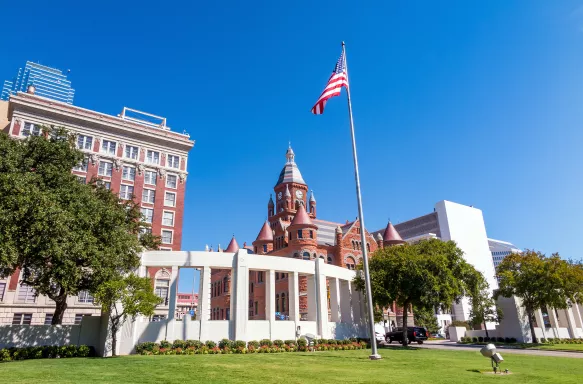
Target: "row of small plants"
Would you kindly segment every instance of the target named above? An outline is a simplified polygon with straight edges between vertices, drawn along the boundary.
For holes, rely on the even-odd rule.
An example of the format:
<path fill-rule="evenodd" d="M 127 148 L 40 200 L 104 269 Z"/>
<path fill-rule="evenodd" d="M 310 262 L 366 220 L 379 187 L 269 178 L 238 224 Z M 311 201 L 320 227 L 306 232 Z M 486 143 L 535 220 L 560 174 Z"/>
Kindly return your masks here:
<path fill-rule="evenodd" d="M 517 343 L 517 339 L 513 337 L 511 338 L 505 337 L 507 338 L 501 337 L 483 337 L 479 336 L 481 337 L 461 337 L 460 343 L 465 343 L 467 344 L 472 343 L 501 343 L 512 344 Z"/>
<path fill-rule="evenodd" d="M 239 340 L 235 341 L 225 339 L 221 340 L 218 344 L 213 341 L 208 341 L 204 343 L 196 340 L 176 340 L 172 343 L 163 340 L 159 343 L 149 342 L 140 343 L 136 348 L 136 353 L 143 355 L 183 355 L 206 354 L 236 354 L 259 353 L 300 352 L 305 352 L 311 350 L 323 351 L 330 350 L 350 350 L 363 349 L 367 347 L 367 342 L 354 339 L 348 339 L 342 340 L 326 339 L 314 340 L 314 345 L 309 347 L 306 339 L 301 338 L 296 340 L 273 340 L 265 339 L 258 341 L 251 341 L 247 342 Z"/>
<path fill-rule="evenodd" d="M 583 338 L 571 338 L 567 339 L 551 338 L 541 338 L 540 340 L 539 338 L 539 343 L 546 344 L 583 344 Z"/>
<path fill-rule="evenodd" d="M 95 356 L 95 348 L 84 345 L 77 346 L 75 345 L 69 345 L 67 346 L 41 346 L 21 348 L 17 348 L 15 347 L 0 349 L 0 362 L 3 362 L 15 360 L 38 359 L 49 358 L 62 358 L 85 357 L 90 357 Z"/>

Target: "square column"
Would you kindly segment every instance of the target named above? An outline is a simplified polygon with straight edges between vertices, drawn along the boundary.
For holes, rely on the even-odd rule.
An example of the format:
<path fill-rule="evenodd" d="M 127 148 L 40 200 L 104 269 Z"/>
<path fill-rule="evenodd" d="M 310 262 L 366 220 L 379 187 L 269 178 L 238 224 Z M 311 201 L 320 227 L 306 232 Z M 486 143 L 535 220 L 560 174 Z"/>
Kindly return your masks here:
<path fill-rule="evenodd" d="M 248 341 L 247 332 L 249 304 L 249 272 L 246 259 L 247 251 L 239 250 L 235 256 L 234 264 L 231 282 L 231 327 L 233 336 L 233 340 L 241 340 Z"/>
<path fill-rule="evenodd" d="M 170 286 L 169 297 L 169 309 L 168 316 L 166 324 L 166 340 L 173 341 L 175 337 L 174 336 L 174 328 L 176 321 L 176 306 L 177 298 L 178 280 L 179 266 L 171 266 L 171 277 L 169 282 Z"/>
<path fill-rule="evenodd" d="M 539 308 L 538 310 L 534 311 L 534 314 L 537 325 L 540 327 L 542 332 L 543 338 L 547 338 L 546 333 L 546 328 L 544 322 L 543 315 L 542 317 L 542 312 Z M 526 315 L 526 310 L 525 313 Z"/>
<path fill-rule="evenodd" d="M 316 272 L 315 276 L 316 290 L 316 303 L 317 313 L 318 331 L 321 338 L 329 338 L 328 315 L 326 275 L 322 274 L 321 267 L 324 262 L 323 259 L 317 258 L 315 260 Z"/>
<path fill-rule="evenodd" d="M 317 295 L 316 283 L 314 275 L 307 275 L 307 296 L 308 306 L 307 321 L 318 321 Z"/>
<path fill-rule="evenodd" d="M 559 329 L 559 324 L 558 319 L 556 315 L 555 309 L 550 307 L 547 307 L 549 318 L 554 335 L 554 338 L 559 338 L 559 332 L 558 327 Z"/>
<path fill-rule="evenodd" d="M 355 324 L 359 324 L 364 322 L 364 315 L 363 300 L 364 302 L 363 295 L 357 290 L 353 288 L 352 293 L 351 301 L 353 313 L 353 320 Z"/>
<path fill-rule="evenodd" d="M 269 320 L 270 332 L 270 337 L 273 331 L 275 319 L 275 270 L 269 270 L 266 274 L 266 309 L 265 307 L 266 315 L 266 320 Z"/>
<path fill-rule="evenodd" d="M 569 307 L 563 310 L 568 326 L 568 331 L 571 339 L 572 338 L 576 338 L 580 337 L 580 335 L 576 325 L 575 318 L 573 312 L 573 307 Z"/>
<path fill-rule="evenodd" d="M 330 290 L 330 299 L 331 321 L 334 322 L 341 322 L 342 318 L 341 308 L 340 303 L 340 281 L 336 278 L 330 278 L 328 279 Z"/>
<path fill-rule="evenodd" d="M 199 341 L 205 341 L 209 338 L 207 325 L 210 318 L 211 290 L 211 267 L 204 267 L 200 269 L 199 301 L 198 304 L 198 314 L 200 322 L 200 332 Z"/>
<path fill-rule="evenodd" d="M 352 285 L 351 281 L 345 280 L 339 280 L 340 290 L 340 294 L 341 302 L 340 300 L 341 321 L 345 323 L 354 324 L 354 317 L 351 300 L 352 296 Z"/>
<path fill-rule="evenodd" d="M 296 322 L 296 330 L 297 328 L 297 324 L 300 320 L 299 301 L 299 277 L 297 272 L 288 272 L 288 302 L 289 320 Z"/>
<path fill-rule="evenodd" d="M 575 321 L 576 327 L 581 328 L 583 332 L 583 320 L 582 316 L 581 307 L 578 302 L 574 302 L 573 304 L 572 302 L 572 307 Z"/>

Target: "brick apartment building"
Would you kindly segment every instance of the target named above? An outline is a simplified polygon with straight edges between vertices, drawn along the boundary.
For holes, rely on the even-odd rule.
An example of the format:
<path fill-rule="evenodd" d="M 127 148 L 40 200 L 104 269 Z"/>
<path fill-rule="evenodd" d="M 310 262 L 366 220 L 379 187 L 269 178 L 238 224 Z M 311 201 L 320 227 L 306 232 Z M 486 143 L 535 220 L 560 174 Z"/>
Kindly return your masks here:
<path fill-rule="evenodd" d="M 367 241 L 364 245 L 361 241 L 361 228 L 359 220 L 338 223 L 317 219 L 317 203 L 313 192 L 309 190 L 295 162 L 295 155 L 291 147 L 286 152 L 286 162 L 274 187 L 274 193 L 270 198 L 267 205 L 267 220 L 262 226 L 251 250 L 254 254 L 286 257 L 307 260 L 322 258 L 327 263 L 353 270 L 362 260 L 362 249 L 366 246 L 370 254 L 380 247 L 395 245 L 404 243 L 392 224 L 388 224 L 384 232 L 375 237 L 364 229 Z M 211 274 L 211 320 L 229 320 L 230 294 L 230 270 L 213 270 Z M 265 320 L 266 297 L 265 292 L 265 271 L 251 271 L 249 290 L 249 320 Z M 280 319 L 286 319 L 289 313 L 289 287 L 287 274 L 275 272 L 276 310 Z M 307 277 L 300 277 L 299 286 L 300 294 L 300 314 L 304 320 L 308 314 Z M 394 305 L 385 311 L 387 324 L 402 325 L 402 310 Z M 224 252 L 235 252 L 240 248 L 234 236 Z"/>
<path fill-rule="evenodd" d="M 152 233 L 162 237 L 162 250 L 180 250 L 181 246 L 188 153 L 195 143 L 187 135 L 171 131 L 164 118 L 125 108 L 119 116 L 112 116 L 34 95 L 34 88 L 30 86 L 29 93 L 19 93 L 10 97 L 9 101 L 0 101 L 0 130 L 16 138 L 23 138 L 41 133 L 41 126 L 61 126 L 76 134 L 78 148 L 85 153 L 85 161 L 72 171 L 83 183 L 94 177 L 100 178 L 105 185 L 123 199 L 134 198 L 140 205 L 146 221 L 150 223 Z M 55 304 L 47 297 L 36 296 L 34 290 L 20 284 L 18 271 L 8 278 L 0 280 L 0 324 L 50 324 Z M 79 323 L 82 316 L 100 313 L 99 309 L 93 305 L 93 298 L 87 291 L 76 297 L 69 298 L 63 324 Z M 158 270 L 152 271 L 152 279 Z"/>

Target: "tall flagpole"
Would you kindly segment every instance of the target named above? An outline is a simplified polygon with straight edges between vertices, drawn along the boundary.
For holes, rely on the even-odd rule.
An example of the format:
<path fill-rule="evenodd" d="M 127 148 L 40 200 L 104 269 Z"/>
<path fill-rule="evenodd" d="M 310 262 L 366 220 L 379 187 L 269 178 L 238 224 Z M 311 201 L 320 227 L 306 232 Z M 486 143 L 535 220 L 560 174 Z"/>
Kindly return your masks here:
<path fill-rule="evenodd" d="M 374 361 L 382 358 L 378 353 L 377 349 L 375 333 L 375 328 L 371 288 L 366 241 L 365 228 L 362 205 L 361 196 L 359 172 L 356 146 L 352 111 L 350 91 L 350 83 L 348 77 L 348 72 L 345 48 L 345 43 L 343 41 L 342 46 L 344 61 L 344 66 L 346 73 L 347 82 L 348 86 L 346 87 L 352 144 L 354 165 L 356 189 L 360 225 L 361 229 L 361 239 L 363 258 L 366 294 L 368 310 L 368 318 L 370 337 L 370 341 L 372 349 L 372 354 L 368 357 Z"/>

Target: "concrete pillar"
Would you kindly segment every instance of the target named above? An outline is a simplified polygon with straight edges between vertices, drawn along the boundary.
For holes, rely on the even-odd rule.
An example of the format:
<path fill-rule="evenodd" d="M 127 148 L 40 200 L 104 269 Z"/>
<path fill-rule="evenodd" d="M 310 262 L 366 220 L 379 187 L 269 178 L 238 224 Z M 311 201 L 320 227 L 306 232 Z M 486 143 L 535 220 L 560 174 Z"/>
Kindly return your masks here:
<path fill-rule="evenodd" d="M 318 332 L 321 338 L 330 338 L 329 332 L 328 321 L 327 289 L 326 281 L 328 281 L 322 271 L 322 265 L 324 264 L 324 260 L 316 257 L 315 262 L 315 277 L 314 275 L 316 290 L 316 304 L 317 312 Z"/>
<path fill-rule="evenodd" d="M 288 272 L 288 303 L 289 319 L 297 323 L 300 321 L 299 302 L 299 277 L 297 272 Z M 297 324 L 296 327 L 297 330 Z"/>
<path fill-rule="evenodd" d="M 566 309 L 560 311 L 564 313 L 564 317 L 566 318 L 567 326 L 570 338 L 577 338 L 579 337 L 579 333 L 577 329 L 573 312 L 573 308 L 569 307 Z"/>
<path fill-rule="evenodd" d="M 211 291 L 211 267 L 204 267 L 200 269 L 200 283 L 199 290 L 198 317 L 200 321 L 200 332 L 199 341 L 205 341 L 209 340 L 208 329 L 208 323 L 210 319 Z"/>
<path fill-rule="evenodd" d="M 363 303 L 364 297 L 360 292 L 353 288 L 352 293 L 351 302 L 353 314 L 353 322 L 356 324 L 364 323 L 364 318 Z"/>
<path fill-rule="evenodd" d="M 558 319 L 557 317 L 554 308 L 547 307 L 549 318 L 554 335 L 554 338 L 559 338 L 559 329 L 558 331 L 559 325 Z"/>
<path fill-rule="evenodd" d="M 538 326 L 539 327 L 540 327 L 542 332 L 543 338 L 547 338 L 546 332 L 546 328 L 544 323 L 544 319 L 542 315 L 542 311 L 539 309 L 534 312 L 535 319 Z"/>
<path fill-rule="evenodd" d="M 307 321 L 317 321 L 318 319 L 317 299 L 316 298 L 317 293 L 316 288 L 316 283 L 314 275 L 307 275 L 307 296 L 308 306 Z"/>
<path fill-rule="evenodd" d="M 579 304 L 578 302 L 574 302 L 572 307 L 576 326 L 581 329 L 583 333 L 583 318 L 581 310 L 582 308 Z"/>
<path fill-rule="evenodd" d="M 248 341 L 247 333 L 249 306 L 249 272 L 246 259 L 247 252 L 243 250 L 239 250 L 235 255 L 231 283 L 231 327 L 233 336 L 233 340 L 241 340 Z"/>
<path fill-rule="evenodd" d="M 331 321 L 334 322 L 341 322 L 342 318 L 340 300 L 340 286 L 338 278 L 329 278 L 330 295 L 330 299 Z"/>
<path fill-rule="evenodd" d="M 354 321 L 354 315 L 351 301 L 352 295 L 352 285 L 351 281 L 345 280 L 339 281 L 340 289 L 340 301 L 341 321 L 344 323 L 348 323 L 352 324 Z"/>
<path fill-rule="evenodd" d="M 266 272 L 266 297 L 265 295 L 266 306 L 265 310 L 266 318 L 269 322 L 269 331 L 271 335 L 275 326 L 275 290 L 275 270 L 270 270 Z"/>
<path fill-rule="evenodd" d="M 179 266 L 171 266 L 171 272 L 169 296 L 168 300 L 169 304 L 169 308 L 166 326 L 166 340 L 171 341 L 175 340 L 174 329 L 176 321 L 176 306 L 177 298 L 178 282 Z"/>

